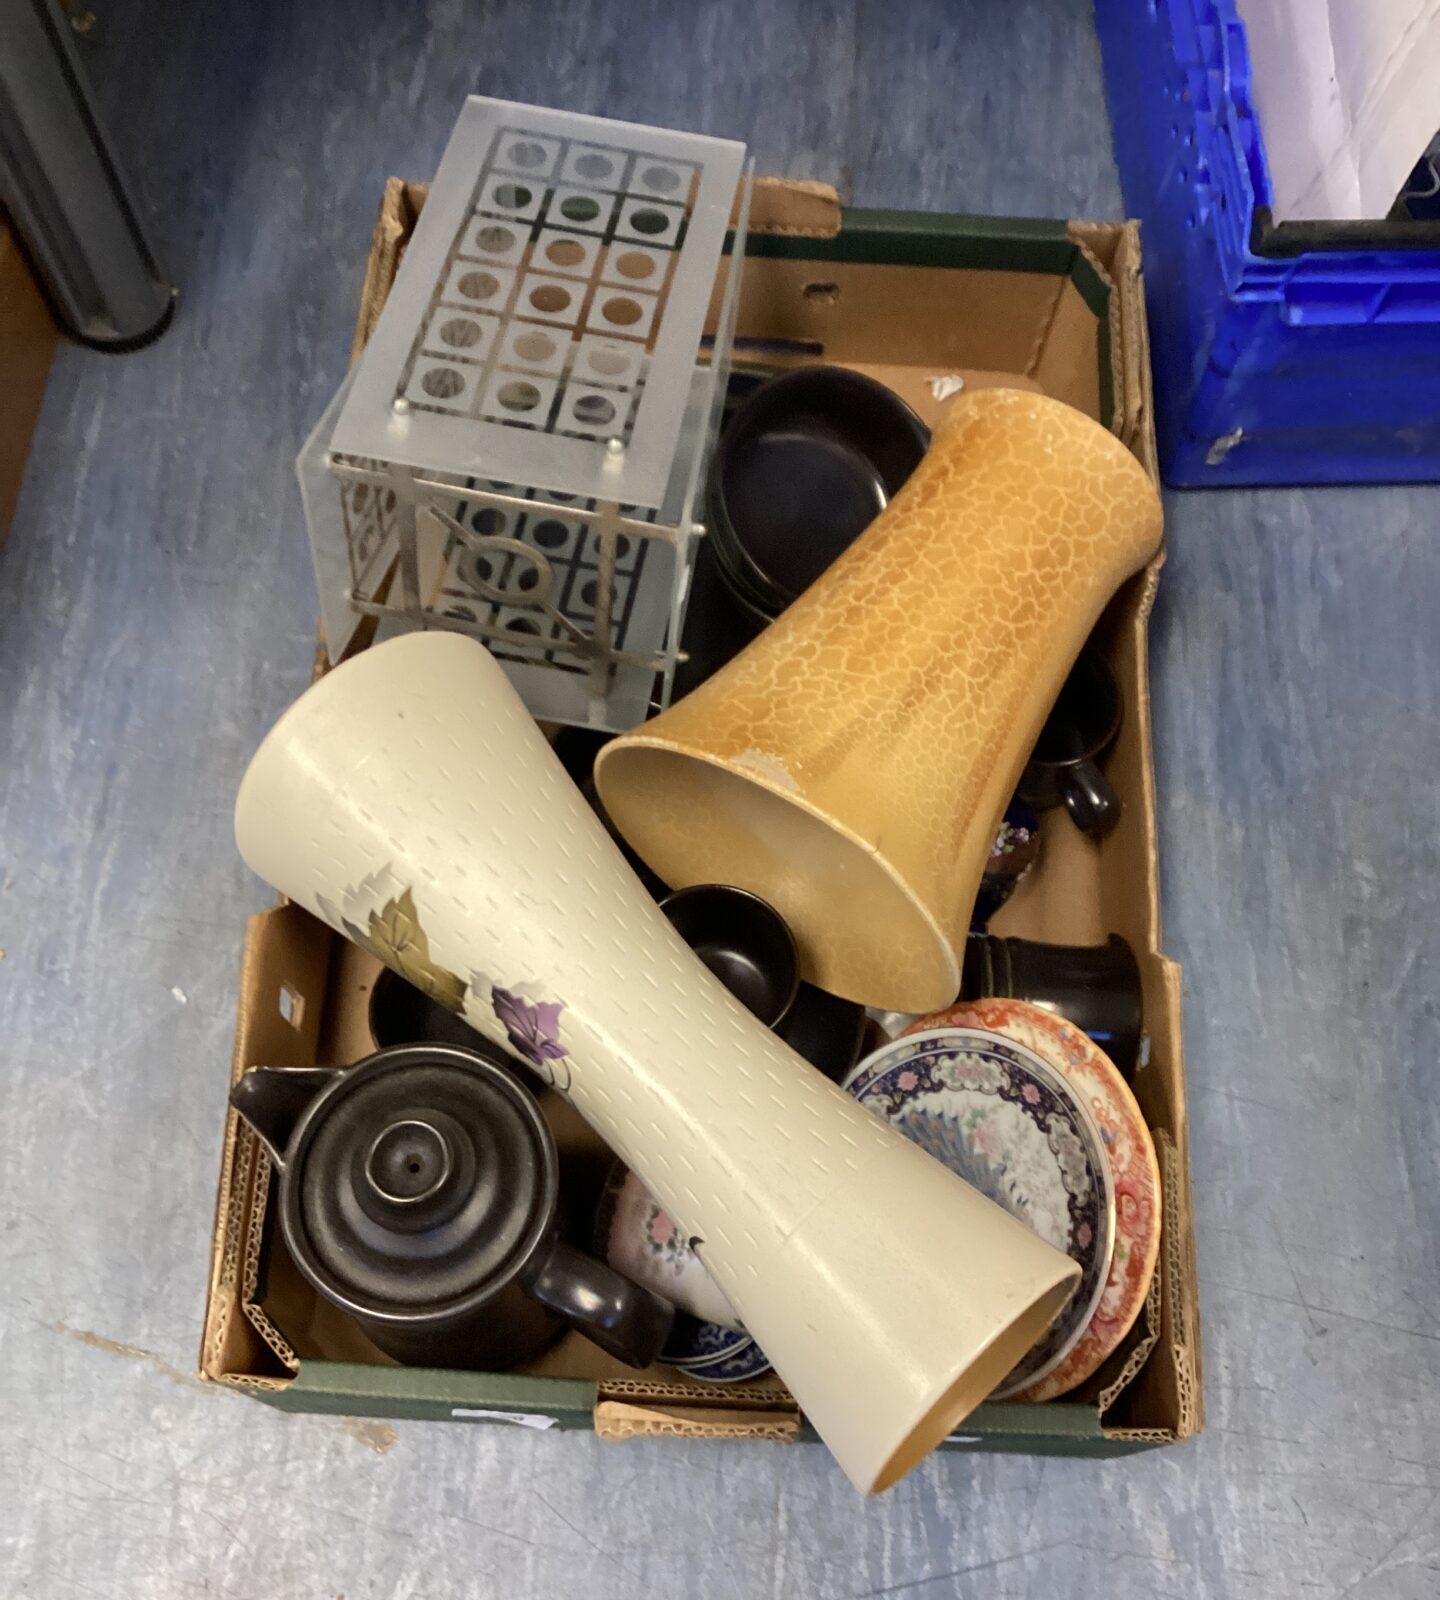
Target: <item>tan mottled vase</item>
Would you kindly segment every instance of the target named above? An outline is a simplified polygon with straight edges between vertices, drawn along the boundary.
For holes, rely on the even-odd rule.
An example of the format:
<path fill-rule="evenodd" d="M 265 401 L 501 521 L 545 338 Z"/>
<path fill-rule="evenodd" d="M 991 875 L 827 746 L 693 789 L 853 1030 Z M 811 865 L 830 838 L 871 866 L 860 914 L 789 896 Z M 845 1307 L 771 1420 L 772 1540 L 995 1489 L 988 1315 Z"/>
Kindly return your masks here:
<path fill-rule="evenodd" d="M 1079 1268 L 809 1066 L 714 980 L 657 908 L 562 768 L 498 664 L 475 640 L 437 633 L 410 635 L 367 650 L 321 679 L 275 726 L 252 761 L 236 805 L 236 835 L 243 856 L 266 880 L 453 1008 L 560 1087 L 696 1244 L 704 1265 L 854 1481 L 867 1491 L 886 1487 L 921 1459 L 1027 1352 L 1068 1298 Z"/>
<path fill-rule="evenodd" d="M 1158 548 L 1162 520 L 1158 494 L 1141 465 L 1110 433 L 1073 408 L 1034 393 L 989 389 L 955 399 L 911 481 L 857 542 L 762 635 L 720 672 L 658 717 L 602 749 L 595 774 L 601 798 L 621 833 L 672 888 L 711 880 L 742 885 L 771 901 L 792 924 L 809 980 L 840 995 L 885 1009 L 914 1012 L 948 1005 L 959 990 L 959 957 L 981 875 L 1001 814 L 1070 667 L 1108 599 Z"/>

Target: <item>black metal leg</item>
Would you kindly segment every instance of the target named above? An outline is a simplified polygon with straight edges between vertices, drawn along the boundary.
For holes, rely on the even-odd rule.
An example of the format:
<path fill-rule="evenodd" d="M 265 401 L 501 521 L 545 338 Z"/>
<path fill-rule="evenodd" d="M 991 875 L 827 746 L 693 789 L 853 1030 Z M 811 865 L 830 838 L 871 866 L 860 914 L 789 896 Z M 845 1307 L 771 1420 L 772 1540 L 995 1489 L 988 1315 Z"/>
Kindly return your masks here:
<path fill-rule="evenodd" d="M 66 23 L 52 0 L 0 0 L 0 200 L 29 253 L 58 322 L 76 339 L 97 348 L 123 351 L 148 342 L 165 330 L 177 294 L 157 262 L 102 129 Z"/>

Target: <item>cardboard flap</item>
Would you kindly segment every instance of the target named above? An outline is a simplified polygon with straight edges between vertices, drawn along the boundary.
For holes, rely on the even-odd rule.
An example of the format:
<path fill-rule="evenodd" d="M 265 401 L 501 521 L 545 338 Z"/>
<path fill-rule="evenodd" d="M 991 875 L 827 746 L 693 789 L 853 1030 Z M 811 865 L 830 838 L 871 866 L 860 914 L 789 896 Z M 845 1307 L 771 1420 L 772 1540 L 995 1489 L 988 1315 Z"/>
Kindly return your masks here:
<path fill-rule="evenodd" d="M 1152 1440 L 1158 1432 L 1169 1441 L 1185 1440 L 1202 1430 L 1204 1421 L 1190 1195 L 1183 1170 L 1183 1159 L 1174 1140 L 1158 1129 L 1155 1137 L 1162 1178 L 1163 1231 L 1160 1259 L 1144 1317 L 1157 1332 L 1146 1360 L 1127 1364 L 1121 1375 L 1106 1388 L 1102 1401 L 1109 1436 Z M 1167 1418 L 1168 1426 L 1160 1430 L 1135 1424 L 1155 1417 Z"/>
<path fill-rule="evenodd" d="M 748 225 L 752 233 L 817 238 L 832 238 L 838 235 L 841 225 L 841 204 L 837 191 L 829 184 L 772 177 L 756 177 L 752 186 Z"/>
<path fill-rule="evenodd" d="M 802 1426 L 799 1412 L 752 1412 L 722 1409 L 643 1406 L 616 1401 L 601 1401 L 594 1410 L 595 1435 L 608 1442 L 619 1442 L 630 1438 L 663 1436 L 689 1438 L 766 1440 L 790 1443 L 801 1438 Z"/>
<path fill-rule="evenodd" d="M 257 1064 L 304 1066 L 314 1064 L 325 997 L 328 943 L 312 938 L 316 921 L 298 907 L 283 904 L 249 919 L 243 949 L 230 1083 Z M 211 1273 L 200 1355 L 201 1376 L 227 1382 L 236 1372 L 267 1379 L 279 1378 L 289 1364 L 276 1342 L 243 1311 L 258 1269 L 259 1229 L 268 1170 L 256 1140 L 233 1111 L 228 1109 L 212 1239 Z"/>

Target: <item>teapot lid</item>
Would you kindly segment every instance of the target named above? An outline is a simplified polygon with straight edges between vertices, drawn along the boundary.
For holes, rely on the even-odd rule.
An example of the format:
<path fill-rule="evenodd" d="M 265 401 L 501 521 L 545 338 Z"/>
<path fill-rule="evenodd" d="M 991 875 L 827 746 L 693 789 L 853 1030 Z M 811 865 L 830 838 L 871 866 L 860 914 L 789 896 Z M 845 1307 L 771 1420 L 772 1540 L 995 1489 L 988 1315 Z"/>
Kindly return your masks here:
<path fill-rule="evenodd" d="M 559 1176 L 553 1140 L 533 1098 L 502 1068 L 459 1046 L 413 1045 L 383 1051 L 338 1074 L 333 1085 L 308 1108 L 288 1149 L 281 1203 L 285 1239 L 304 1274 L 339 1305 L 364 1316 L 410 1323 L 463 1313 L 511 1278 L 546 1235 L 554 1209 Z"/>

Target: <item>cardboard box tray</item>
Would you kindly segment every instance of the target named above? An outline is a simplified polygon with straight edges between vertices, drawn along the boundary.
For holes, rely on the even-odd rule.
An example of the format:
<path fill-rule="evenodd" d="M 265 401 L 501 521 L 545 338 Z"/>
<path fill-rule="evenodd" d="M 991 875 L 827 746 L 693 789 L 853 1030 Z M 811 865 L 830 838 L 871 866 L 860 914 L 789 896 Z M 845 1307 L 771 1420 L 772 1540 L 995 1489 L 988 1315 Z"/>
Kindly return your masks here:
<path fill-rule="evenodd" d="M 736 361 L 831 361 L 872 372 L 933 418 L 935 377 L 1040 389 L 1099 418 L 1156 474 L 1138 238 L 1135 224 L 1090 224 L 843 210 L 825 187 L 760 179 L 755 188 L 737 331 Z M 1126 1344 L 1083 1390 L 1050 1404 L 983 1404 L 946 1446 L 1105 1456 L 1184 1439 L 1202 1426 L 1199 1340 L 1177 968 L 1160 953 L 1157 853 L 1145 637 L 1161 557 L 1121 589 L 1095 634 L 1126 691 L 1126 718 L 1108 770 L 1126 805 L 1121 825 L 1098 847 L 1077 832 L 1061 811 L 1046 816 L 1043 863 L 993 925 L 997 931 L 1082 944 L 1120 932 L 1140 956 L 1149 1051 L 1133 1087 L 1158 1144 L 1165 1194 L 1161 1260 L 1146 1308 Z M 201 1374 L 286 1410 L 591 1429 L 610 1439 L 650 1434 L 795 1440 L 811 1434 L 778 1376 L 736 1385 L 700 1385 L 661 1365 L 637 1374 L 572 1332 L 528 1369 L 497 1374 L 401 1368 L 376 1351 L 352 1323 L 309 1290 L 266 1223 L 273 1175 L 265 1151 L 231 1112 L 225 1136 L 201 1359 Z M 297 907 L 284 903 L 251 919 L 245 942 L 231 1080 L 252 1066 L 346 1063 L 371 1050 L 364 1012 L 377 965 Z M 373 327 L 424 199 L 425 187 L 390 179 L 375 229 L 355 341 L 358 352 Z M 609 1152 L 557 1094 L 544 1105 L 566 1159 L 569 1202 L 582 1220 L 608 1168 Z"/>

